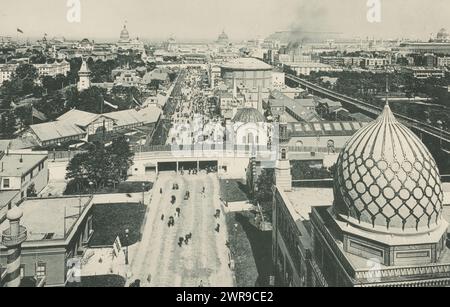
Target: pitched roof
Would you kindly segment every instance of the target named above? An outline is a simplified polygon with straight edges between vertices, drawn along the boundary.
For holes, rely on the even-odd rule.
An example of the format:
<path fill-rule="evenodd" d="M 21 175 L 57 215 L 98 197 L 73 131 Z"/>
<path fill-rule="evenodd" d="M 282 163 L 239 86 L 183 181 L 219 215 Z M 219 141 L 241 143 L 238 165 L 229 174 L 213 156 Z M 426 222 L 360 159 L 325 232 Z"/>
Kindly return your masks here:
<path fill-rule="evenodd" d="M 269 99 L 269 103 L 272 110 L 273 115 L 279 115 L 284 112 L 288 110 L 296 115 L 302 119 L 302 120 L 307 122 L 320 120 L 320 118 L 315 111 L 311 110 L 307 108 L 301 104 L 301 100 L 293 99 L 287 97 L 283 99 Z M 283 110 L 279 111 L 273 108 L 277 108 L 282 106 Z"/>
<path fill-rule="evenodd" d="M 152 123 L 156 123 L 159 119 L 162 113 L 162 110 L 159 108 L 155 106 L 149 106 L 147 107 L 142 109 L 138 112 L 140 116 L 143 120 L 144 124 Z"/>
<path fill-rule="evenodd" d="M 63 115 L 57 118 L 58 121 L 63 122 L 74 124 L 76 124 L 82 127 L 84 127 L 88 125 L 97 115 L 97 114 L 87 112 L 74 109 L 73 109 L 63 114 Z"/>
<path fill-rule="evenodd" d="M 142 79 L 142 82 L 146 84 L 152 83 L 150 82 L 153 80 L 166 81 L 169 77 L 168 73 L 162 70 L 157 69 L 150 72 L 146 73 Z"/>
<path fill-rule="evenodd" d="M 5 176 L 9 176 L 20 177 L 24 175 L 49 156 L 47 154 L 43 154 L 35 153 L 37 154 L 30 153 L 32 154 L 22 153 L 21 154 L 15 153 L 4 155 L 0 160 L 2 164 L 0 168 L 0 177 Z"/>
<path fill-rule="evenodd" d="M 68 112 L 64 114 L 57 119 L 59 122 L 63 122 L 65 123 L 79 126 L 83 128 L 86 127 L 98 118 L 100 117 L 104 117 L 111 118 L 111 117 L 105 114 L 96 114 L 78 110 L 74 109 L 73 109 Z"/>
<path fill-rule="evenodd" d="M 321 104 L 326 104 L 329 108 L 334 107 L 342 107 L 342 104 L 338 101 L 331 100 L 326 98 L 322 99 L 320 99 L 319 102 Z"/>
<path fill-rule="evenodd" d="M 306 123 L 288 123 L 288 130 L 291 137 L 295 137 L 316 136 L 320 135 L 335 136 L 350 136 L 363 127 L 368 124 L 365 122 L 324 122 Z"/>
<path fill-rule="evenodd" d="M 239 109 L 232 121 L 236 123 L 258 123 L 265 122 L 265 118 L 257 109 L 253 108 L 241 108 L 243 109 Z"/>
<path fill-rule="evenodd" d="M 67 137 L 74 136 L 82 135 L 86 132 L 76 125 L 75 125 L 61 121 L 54 121 L 56 122 L 51 122 L 40 124 L 35 125 L 31 125 L 30 128 L 39 139 L 41 141 L 48 141 Z"/>
<path fill-rule="evenodd" d="M 142 123 L 146 124 L 153 123 L 157 122 L 162 112 L 160 108 L 153 106 L 149 106 L 140 110 L 133 109 L 121 111 L 113 112 L 105 114 L 107 116 L 112 119 L 116 120 L 116 125 L 120 127 L 123 126 L 127 126 Z"/>

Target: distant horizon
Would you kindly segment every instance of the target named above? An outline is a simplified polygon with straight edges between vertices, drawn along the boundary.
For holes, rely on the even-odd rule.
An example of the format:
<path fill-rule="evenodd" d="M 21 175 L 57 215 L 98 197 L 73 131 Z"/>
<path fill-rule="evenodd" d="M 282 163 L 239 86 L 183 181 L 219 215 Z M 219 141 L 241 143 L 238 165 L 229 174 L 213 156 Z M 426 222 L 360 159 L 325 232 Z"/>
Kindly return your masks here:
<path fill-rule="evenodd" d="M 118 39 L 123 24 L 127 23 L 131 38 L 137 37 L 150 41 L 160 41 L 173 37 L 178 41 L 215 40 L 224 29 L 232 41 L 241 41 L 258 38 L 264 38 L 278 31 L 333 32 L 343 33 L 343 37 L 350 38 L 403 39 L 427 40 L 442 28 L 450 28 L 450 23 L 447 16 L 450 9 L 450 0 L 435 0 L 431 2 L 424 0 L 379 0 L 381 5 L 381 19 L 379 23 L 370 23 L 367 18 L 368 7 L 365 0 L 282 0 L 229 0 L 225 2 L 217 0 L 81 0 L 80 22 L 69 22 L 67 16 L 69 9 L 66 0 L 18 0 L 12 1 L 0 0 L 0 28 L 6 36 L 16 37 L 16 29 L 20 27 L 26 37 L 39 40 L 46 32 L 50 38 L 63 36 L 68 39 L 113 40 Z"/>
<path fill-rule="evenodd" d="M 140 38 L 138 39 L 144 42 L 162 43 L 173 37 L 177 43 L 213 43 L 217 41 L 217 38 L 185 38 L 179 39 L 175 36 L 161 37 L 139 37 L 130 35 L 130 39 Z M 95 37 L 62 35 L 46 35 L 48 40 L 63 38 L 67 41 L 80 41 L 84 39 L 87 39 L 96 43 L 117 43 L 119 40 L 119 34 L 115 37 Z M 397 37 L 384 38 L 382 37 L 368 36 L 364 37 L 358 36 L 348 37 L 343 36 L 331 40 L 338 41 L 355 41 L 361 39 L 365 41 L 370 40 L 374 40 L 394 41 L 398 40 L 421 41 L 428 41 L 428 39 L 415 38 Z M 2 38 L 10 38 L 13 43 L 18 39 L 20 43 L 28 41 L 35 42 L 43 39 L 44 35 L 40 37 L 36 36 L 26 36 L 26 33 L 17 35 L 7 35 L 0 33 L 0 42 Z M 241 43 L 252 40 L 258 39 L 260 37 L 251 37 L 238 40 L 230 38 L 229 41 L 232 43 Z M 275 31 L 273 33 L 261 39 L 268 39 L 272 34 L 284 32 L 291 32 L 295 33 L 297 31 L 283 30 Z M 321 33 L 316 31 L 305 31 L 305 33 Z M 333 33 L 331 32 L 323 31 L 322 33 Z M 324 38 L 323 42 L 325 42 Z"/>

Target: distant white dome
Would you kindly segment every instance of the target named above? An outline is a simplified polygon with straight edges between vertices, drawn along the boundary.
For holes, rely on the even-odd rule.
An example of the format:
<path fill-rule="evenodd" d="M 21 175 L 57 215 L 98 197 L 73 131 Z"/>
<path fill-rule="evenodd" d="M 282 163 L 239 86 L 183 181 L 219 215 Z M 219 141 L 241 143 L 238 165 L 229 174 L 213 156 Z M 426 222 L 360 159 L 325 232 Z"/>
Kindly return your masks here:
<path fill-rule="evenodd" d="M 443 28 L 438 32 L 437 37 L 438 40 L 444 40 L 442 41 L 448 40 L 449 36 L 449 35 L 446 29 L 444 28 Z"/>
<path fill-rule="evenodd" d="M 126 26 L 125 24 L 121 32 L 120 36 L 120 40 L 125 41 L 130 39 L 130 36 L 128 31 L 126 27 Z"/>

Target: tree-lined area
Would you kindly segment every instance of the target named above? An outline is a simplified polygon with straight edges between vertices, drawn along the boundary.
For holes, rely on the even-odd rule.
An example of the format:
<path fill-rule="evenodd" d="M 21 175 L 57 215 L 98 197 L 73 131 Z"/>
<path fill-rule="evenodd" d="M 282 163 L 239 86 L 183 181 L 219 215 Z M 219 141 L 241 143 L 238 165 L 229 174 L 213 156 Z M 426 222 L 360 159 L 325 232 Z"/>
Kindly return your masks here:
<path fill-rule="evenodd" d="M 396 72 L 388 75 L 389 85 L 389 90 L 391 95 L 402 98 L 402 101 L 391 100 L 391 107 L 394 112 L 434 125 L 439 128 L 450 130 L 450 95 L 449 91 L 450 79 L 450 73 L 446 73 L 445 78 L 436 78 L 420 79 L 414 78 L 411 74 Z M 365 72 L 344 71 L 342 72 L 314 72 L 309 76 L 305 78 L 309 81 L 332 89 L 340 93 L 354 98 L 359 99 L 379 107 L 383 106 L 386 89 L 386 74 L 381 73 Z M 330 83 L 321 78 L 326 77 L 338 78 L 336 84 L 332 87 Z M 427 101 L 416 101 L 416 97 L 427 99 Z"/>
<path fill-rule="evenodd" d="M 78 81 L 78 72 L 82 63 L 82 58 L 69 59 L 70 69 L 67 75 L 45 76 L 40 77 L 34 64 L 54 63 L 56 59 L 48 59 L 43 53 L 35 52 L 30 55 L 29 63 L 18 65 L 11 79 L 4 82 L 0 88 L 0 139 L 7 139 L 14 138 L 17 133 L 26 129 L 29 125 L 54 120 L 68 111 L 75 108 L 83 111 L 95 113 L 103 113 L 134 108 L 145 99 L 145 94 L 136 87 L 114 86 L 110 92 L 103 88 L 93 86 L 85 91 L 79 92 L 76 85 Z M 147 72 L 155 69 L 155 65 L 151 63 L 147 64 L 142 61 L 139 53 L 130 51 L 129 53 L 120 53 L 115 60 L 109 60 L 105 61 L 88 58 L 88 66 L 91 72 L 91 80 L 93 84 L 97 83 L 114 82 L 112 74 L 113 70 L 123 66 L 132 69 L 139 67 L 145 67 Z M 116 109 L 105 103 L 105 101 L 118 107 Z M 151 84 L 147 87 L 151 90 L 155 85 Z M 175 79 L 176 75 L 170 74 L 171 79 Z"/>
<path fill-rule="evenodd" d="M 83 193 L 88 193 L 103 189 L 108 186 L 114 187 L 128 178 L 128 170 L 133 164 L 134 153 L 131 150 L 128 142 L 125 136 L 120 136 L 112 140 L 108 147 L 100 142 L 92 143 L 87 152 L 78 154 L 71 159 L 67 167 L 66 179 L 70 181 L 66 190 L 66 194 Z"/>

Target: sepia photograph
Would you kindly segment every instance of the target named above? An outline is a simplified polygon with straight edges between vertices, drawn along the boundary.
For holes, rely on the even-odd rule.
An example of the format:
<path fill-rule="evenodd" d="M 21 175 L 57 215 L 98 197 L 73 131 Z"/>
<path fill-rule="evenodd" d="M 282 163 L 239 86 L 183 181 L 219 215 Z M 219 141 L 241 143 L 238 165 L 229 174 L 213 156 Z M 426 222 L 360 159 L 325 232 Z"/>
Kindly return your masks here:
<path fill-rule="evenodd" d="M 450 0 L 32 0 L 0 0 L 0 288 L 145 288 L 156 297 L 165 297 L 171 303 L 279 303 L 298 288 L 332 287 L 449 287 L 450 283 L 450 45 Z"/>

